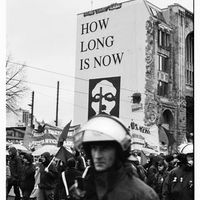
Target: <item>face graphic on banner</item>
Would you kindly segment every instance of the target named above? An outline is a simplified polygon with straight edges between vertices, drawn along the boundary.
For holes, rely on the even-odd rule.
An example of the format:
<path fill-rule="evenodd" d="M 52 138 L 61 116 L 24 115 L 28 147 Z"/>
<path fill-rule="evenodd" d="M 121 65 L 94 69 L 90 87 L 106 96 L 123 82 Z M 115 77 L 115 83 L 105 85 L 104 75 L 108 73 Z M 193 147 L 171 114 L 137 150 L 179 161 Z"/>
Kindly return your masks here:
<path fill-rule="evenodd" d="M 116 95 L 117 91 L 115 87 L 114 87 L 112 83 L 106 80 L 103 80 L 96 84 L 96 85 L 92 91 L 92 101 L 91 106 L 92 108 L 95 112 L 95 114 L 99 114 L 99 112 L 109 114 L 111 114 L 112 109 L 115 107 L 116 103 Z M 101 104 L 101 110 L 100 107 L 100 102 Z"/>

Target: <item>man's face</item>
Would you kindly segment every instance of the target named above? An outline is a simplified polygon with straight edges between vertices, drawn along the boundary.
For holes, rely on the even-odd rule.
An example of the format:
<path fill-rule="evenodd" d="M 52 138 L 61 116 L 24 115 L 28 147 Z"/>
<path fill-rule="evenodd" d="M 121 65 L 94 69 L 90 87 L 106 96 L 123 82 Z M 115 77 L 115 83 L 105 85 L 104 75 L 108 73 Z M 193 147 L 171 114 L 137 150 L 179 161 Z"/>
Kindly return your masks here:
<path fill-rule="evenodd" d="M 95 144 L 91 146 L 91 154 L 96 171 L 104 171 L 108 169 L 113 166 L 114 163 L 116 158 L 116 148 L 109 144 L 104 143 L 106 144 Z"/>
<path fill-rule="evenodd" d="M 110 113 L 115 106 L 116 104 L 116 89 L 111 82 L 107 81 L 108 80 L 104 80 L 100 82 L 95 86 L 95 87 L 92 92 L 92 101 L 91 106 L 96 113 L 97 114 L 99 113 L 99 109 L 100 101 L 102 101 L 101 113 L 103 113 L 110 114 Z M 100 87 L 102 91 L 101 95 L 100 93 Z"/>

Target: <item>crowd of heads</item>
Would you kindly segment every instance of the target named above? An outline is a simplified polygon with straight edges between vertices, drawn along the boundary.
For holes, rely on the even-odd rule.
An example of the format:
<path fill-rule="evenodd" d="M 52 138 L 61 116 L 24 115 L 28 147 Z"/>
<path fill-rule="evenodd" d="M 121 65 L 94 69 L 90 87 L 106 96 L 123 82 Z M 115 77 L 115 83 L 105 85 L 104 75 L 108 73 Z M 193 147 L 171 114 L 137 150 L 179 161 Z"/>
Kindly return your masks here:
<path fill-rule="evenodd" d="M 68 170 L 74 171 L 74 169 L 84 174 L 87 167 L 89 166 L 99 173 L 114 170 L 123 166 L 126 171 L 130 174 L 136 176 L 154 189 L 161 196 L 161 184 L 170 171 L 178 167 L 184 166 L 188 169 L 193 168 L 194 159 L 193 156 L 193 144 L 188 144 L 182 145 L 179 150 L 175 153 L 167 155 L 159 154 L 160 155 L 149 154 L 146 158 L 146 162 L 142 162 L 142 154 L 143 152 L 130 149 L 131 145 L 131 138 L 128 130 L 118 118 L 100 113 L 100 115 L 96 116 L 91 119 L 80 129 L 78 134 L 82 134 L 81 140 L 76 147 L 76 140 L 75 143 L 75 148 L 73 152 L 66 162 L 62 160 L 56 159 L 52 162 L 51 166 L 55 165 L 57 174 L 54 178 L 61 175 L 61 172 Z M 9 160 L 17 156 L 21 159 L 23 165 L 31 165 L 33 164 L 39 168 L 42 164 L 48 173 L 49 163 L 52 161 L 53 157 L 49 152 L 45 152 L 35 159 L 30 153 L 19 151 L 14 147 L 10 147 L 8 151 L 10 155 L 6 157 L 9 165 Z"/>

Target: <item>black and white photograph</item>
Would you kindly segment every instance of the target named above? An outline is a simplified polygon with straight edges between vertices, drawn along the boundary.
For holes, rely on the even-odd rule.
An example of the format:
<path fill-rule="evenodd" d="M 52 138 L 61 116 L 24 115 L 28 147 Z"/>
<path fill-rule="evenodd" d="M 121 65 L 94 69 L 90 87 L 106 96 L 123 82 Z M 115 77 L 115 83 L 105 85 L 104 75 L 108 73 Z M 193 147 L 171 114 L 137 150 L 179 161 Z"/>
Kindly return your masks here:
<path fill-rule="evenodd" d="M 1 146 L 1 200 L 12 200 L 193 200 L 198 199 L 198 189 L 200 185 L 198 179 L 198 139 L 198 99 L 200 80 L 198 76 L 198 67 L 199 59 L 198 52 L 199 36 L 198 27 L 199 2 L 195 0 L 78 0 L 71 1 L 61 0 L 4 0 L 0 7 L 1 32 L 0 36 L 1 42 L 0 56 L 1 66 L 0 80 Z"/>

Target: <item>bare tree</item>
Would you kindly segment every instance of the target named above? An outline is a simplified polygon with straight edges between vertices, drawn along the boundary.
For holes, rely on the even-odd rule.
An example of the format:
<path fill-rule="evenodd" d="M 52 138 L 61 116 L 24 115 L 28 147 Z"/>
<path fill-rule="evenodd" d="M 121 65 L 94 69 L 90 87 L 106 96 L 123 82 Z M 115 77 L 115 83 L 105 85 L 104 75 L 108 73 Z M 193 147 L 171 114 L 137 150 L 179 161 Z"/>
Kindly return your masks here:
<path fill-rule="evenodd" d="M 18 64 L 13 62 L 10 62 L 8 58 L 7 60 L 6 65 L 6 110 L 9 111 L 15 112 L 15 109 L 16 111 L 18 101 L 20 100 L 28 89 L 25 85 L 25 77 L 24 72 L 25 65 Z"/>

